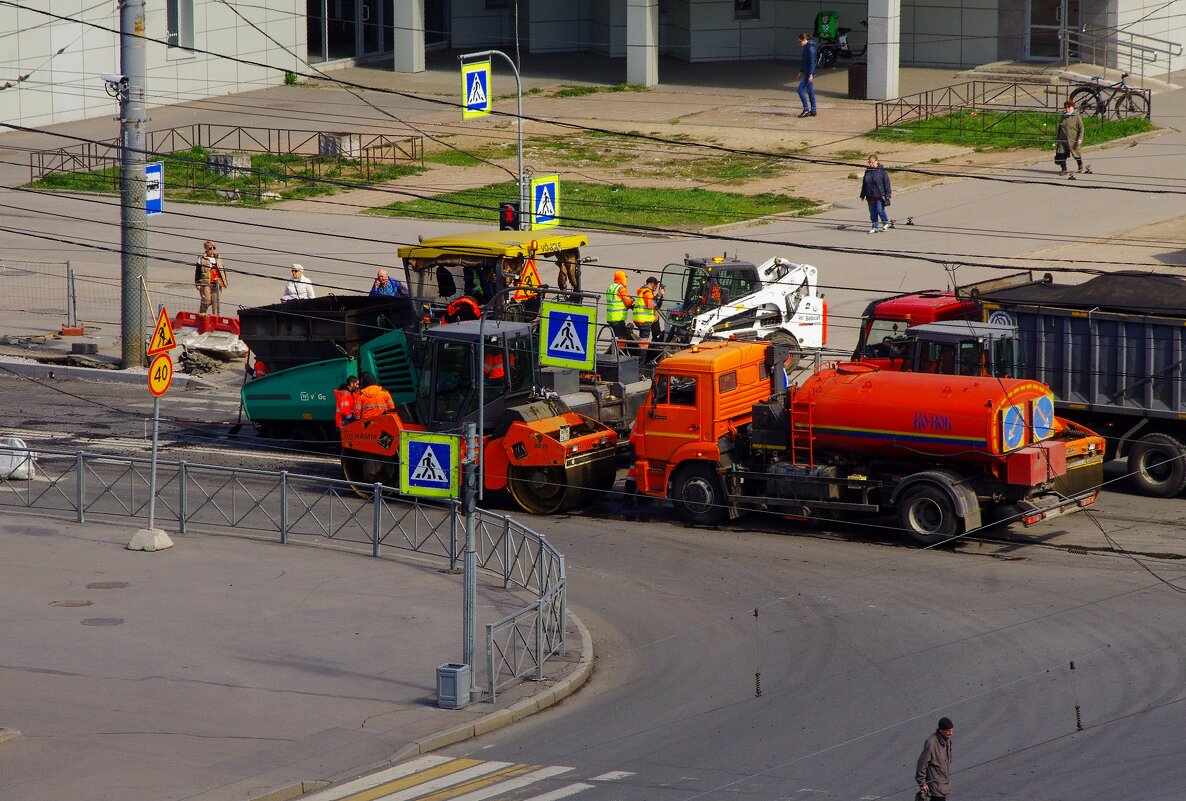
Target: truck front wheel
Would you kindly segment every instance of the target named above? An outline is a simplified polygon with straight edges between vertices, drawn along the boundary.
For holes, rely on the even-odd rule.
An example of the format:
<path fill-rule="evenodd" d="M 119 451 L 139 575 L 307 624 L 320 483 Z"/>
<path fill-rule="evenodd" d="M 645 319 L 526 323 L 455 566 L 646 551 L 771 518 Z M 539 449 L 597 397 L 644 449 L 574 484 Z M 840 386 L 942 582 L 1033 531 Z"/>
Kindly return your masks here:
<path fill-rule="evenodd" d="M 1172 497 L 1178 495 L 1186 486 L 1186 448 L 1174 437 L 1160 433 L 1151 433 L 1141 438 L 1132 446 L 1127 463 L 1132 487 L 1141 494 L 1154 497 Z"/>
<path fill-rule="evenodd" d="M 914 543 L 924 547 L 936 545 L 959 535 L 962 531 L 962 521 L 956 514 L 954 505 L 946 493 L 938 487 L 930 484 L 924 484 L 907 490 L 899 505 L 899 522 Z"/>
<path fill-rule="evenodd" d="M 723 486 L 719 476 L 712 468 L 705 464 L 693 464 L 681 468 L 672 479 L 671 498 L 678 516 L 687 523 L 704 526 L 716 526 L 725 520 L 728 510 Z"/>

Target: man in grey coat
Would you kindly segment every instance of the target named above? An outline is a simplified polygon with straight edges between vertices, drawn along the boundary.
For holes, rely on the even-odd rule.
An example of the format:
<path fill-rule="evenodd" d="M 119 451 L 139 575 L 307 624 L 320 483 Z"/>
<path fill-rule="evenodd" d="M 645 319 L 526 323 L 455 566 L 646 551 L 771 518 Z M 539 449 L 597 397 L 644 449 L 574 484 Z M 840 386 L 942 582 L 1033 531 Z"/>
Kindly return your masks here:
<path fill-rule="evenodd" d="M 938 721 L 937 730 L 928 737 L 918 760 L 916 774 L 916 781 L 924 798 L 929 798 L 933 801 L 946 801 L 947 796 L 952 792 L 951 779 L 952 737 L 954 729 L 953 723 L 948 717 L 943 717 Z"/>
<path fill-rule="evenodd" d="M 1055 146 L 1056 152 L 1055 160 L 1060 168 L 1060 175 L 1068 174 L 1067 163 L 1068 157 L 1073 157 L 1077 164 L 1079 173 L 1083 172 L 1083 160 L 1081 154 L 1084 131 L 1083 121 L 1073 102 L 1069 99 L 1064 102 L 1064 112 L 1058 123 Z"/>

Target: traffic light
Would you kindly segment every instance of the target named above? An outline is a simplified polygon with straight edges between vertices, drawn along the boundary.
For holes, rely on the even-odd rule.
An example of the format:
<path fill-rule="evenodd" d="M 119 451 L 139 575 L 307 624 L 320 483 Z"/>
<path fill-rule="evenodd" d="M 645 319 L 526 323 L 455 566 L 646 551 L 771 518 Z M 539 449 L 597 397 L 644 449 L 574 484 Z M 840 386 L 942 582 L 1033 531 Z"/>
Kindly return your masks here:
<path fill-rule="evenodd" d="M 519 230 L 520 203 L 516 202 L 506 202 L 499 205 L 499 230 Z"/>

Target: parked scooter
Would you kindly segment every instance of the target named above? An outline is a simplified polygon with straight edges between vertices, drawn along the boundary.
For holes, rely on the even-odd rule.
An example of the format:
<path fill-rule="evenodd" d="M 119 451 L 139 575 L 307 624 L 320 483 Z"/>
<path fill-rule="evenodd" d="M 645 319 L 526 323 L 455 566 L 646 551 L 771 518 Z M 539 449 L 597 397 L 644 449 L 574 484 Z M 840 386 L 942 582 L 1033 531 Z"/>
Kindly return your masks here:
<path fill-rule="evenodd" d="M 852 50 L 848 37 L 853 29 L 838 27 L 839 17 L 836 11 L 824 11 L 817 14 L 815 24 L 815 37 L 818 43 L 817 52 L 817 67 L 828 68 L 835 66 L 839 58 L 851 59 L 864 56 L 868 47 L 867 36 L 865 46 L 859 51 Z M 862 20 L 861 24 L 867 31 L 867 20 Z"/>

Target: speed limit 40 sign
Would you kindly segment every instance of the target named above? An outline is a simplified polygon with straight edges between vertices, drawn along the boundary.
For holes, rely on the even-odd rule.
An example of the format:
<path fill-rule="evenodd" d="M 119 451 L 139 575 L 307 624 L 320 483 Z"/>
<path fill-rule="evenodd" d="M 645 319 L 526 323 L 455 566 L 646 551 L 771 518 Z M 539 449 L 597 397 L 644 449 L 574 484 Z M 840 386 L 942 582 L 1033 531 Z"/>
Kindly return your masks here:
<path fill-rule="evenodd" d="M 171 359 L 167 353 L 162 353 L 155 356 L 150 365 L 147 378 L 148 387 L 152 395 L 159 398 L 167 392 L 171 385 L 174 371 Z"/>

